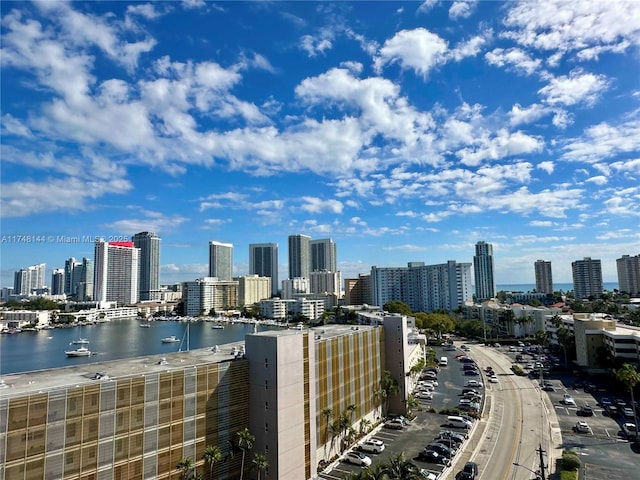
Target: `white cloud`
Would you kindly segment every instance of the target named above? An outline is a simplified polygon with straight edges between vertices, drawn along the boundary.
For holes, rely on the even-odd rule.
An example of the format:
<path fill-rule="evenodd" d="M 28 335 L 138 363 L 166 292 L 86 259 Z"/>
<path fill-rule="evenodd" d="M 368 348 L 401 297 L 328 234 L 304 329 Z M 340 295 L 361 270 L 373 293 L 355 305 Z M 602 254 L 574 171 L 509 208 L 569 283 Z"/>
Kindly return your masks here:
<path fill-rule="evenodd" d="M 389 246 L 383 247 L 383 250 L 398 250 L 412 252 L 422 251 L 426 251 L 427 247 L 421 245 L 407 244 L 402 244 L 404 245 L 399 245 Z"/>
<path fill-rule="evenodd" d="M 633 120 L 616 126 L 610 125 L 605 122 L 590 127 L 586 129 L 584 135 L 580 138 L 570 139 L 563 149 L 565 152 L 561 157 L 567 160 L 587 162 L 595 162 L 615 156 L 640 151 L 640 121 Z"/>
<path fill-rule="evenodd" d="M 508 68 L 512 68 L 517 72 L 529 75 L 535 73 L 540 69 L 541 61 L 538 59 L 533 59 L 525 52 L 520 49 L 516 48 L 505 49 L 501 48 L 497 48 L 485 54 L 485 58 L 490 65 L 494 65 L 500 67 L 506 66 Z"/>
<path fill-rule="evenodd" d="M 552 174 L 554 172 L 555 166 L 554 162 L 552 161 L 544 161 L 539 163 L 538 162 L 537 168 L 542 170 L 548 173 L 548 174 Z"/>
<path fill-rule="evenodd" d="M 157 212 L 143 211 L 147 218 L 132 218 L 119 220 L 103 226 L 110 229 L 115 233 L 119 233 L 131 235 L 144 231 L 151 231 L 159 234 L 173 230 L 178 227 L 188 219 L 179 215 L 168 216 L 163 213 Z"/>
<path fill-rule="evenodd" d="M 439 0 L 424 0 L 418 8 L 416 13 L 426 13 L 430 11 L 433 7 L 439 3 Z"/>
<path fill-rule="evenodd" d="M 311 35 L 305 35 L 300 38 L 300 48 L 305 51 L 306 51 L 309 57 L 313 57 L 324 54 L 325 51 L 334 48 L 331 39 L 327 38 L 315 37 Z"/>
<path fill-rule="evenodd" d="M 452 4 L 449 10 L 449 16 L 451 19 L 464 18 L 468 18 L 474 11 L 476 7 L 477 2 L 472 0 L 473 1 L 465 1 L 455 0 Z"/>
<path fill-rule="evenodd" d="M 549 113 L 549 109 L 539 104 L 533 104 L 528 107 L 523 108 L 518 104 L 514 104 L 509 114 L 509 121 L 511 126 L 516 126 L 522 124 L 526 124 L 533 123 Z"/>
<path fill-rule="evenodd" d="M 529 222 L 529 225 L 535 227 L 551 227 L 553 226 L 553 222 L 551 221 L 546 221 L 534 220 Z"/>
<path fill-rule="evenodd" d="M 485 136 L 477 147 L 466 147 L 456 152 L 462 163 L 466 165 L 473 166 L 478 165 L 485 160 L 498 160 L 507 157 L 540 151 L 544 144 L 543 140 L 526 134 L 520 131 L 511 133 L 504 129 L 500 129 L 494 137 Z"/>
<path fill-rule="evenodd" d="M 597 176 L 591 177 L 585 180 L 586 182 L 593 183 L 597 185 L 604 185 L 608 183 L 608 178 L 604 176 L 600 175 L 601 176 Z"/>
<path fill-rule="evenodd" d="M 487 43 L 493 32 L 489 30 L 482 35 L 473 37 L 468 40 L 462 41 L 455 46 L 446 56 L 456 61 L 459 61 L 467 57 L 472 57 L 477 55 L 481 51 L 483 46 Z"/>
<path fill-rule="evenodd" d="M 336 214 L 341 214 L 343 210 L 343 205 L 340 201 L 332 199 L 322 199 L 317 197 L 305 196 L 301 200 L 305 203 L 301 205 L 301 209 L 310 213 L 320 213 L 325 211 Z"/>
<path fill-rule="evenodd" d="M 597 75 L 589 73 L 584 73 L 579 68 L 570 72 L 569 76 L 563 76 L 552 78 L 548 85 L 537 91 L 544 98 L 545 102 L 551 105 L 561 105 L 568 106 L 583 103 L 589 106 L 593 105 L 608 87 L 609 83 L 604 75 Z"/>
<path fill-rule="evenodd" d="M 412 30 L 402 30 L 396 33 L 393 38 L 387 40 L 380 49 L 374 61 L 374 68 L 379 73 L 385 65 L 397 63 L 404 69 L 414 70 L 419 75 L 426 79 L 431 69 L 443 62 L 447 48 L 447 42 L 437 35 L 424 28 L 419 28 Z"/>
<path fill-rule="evenodd" d="M 563 0 L 529 0 L 513 3 L 504 21 L 508 30 L 503 33 L 504 37 L 514 39 L 519 45 L 545 51 L 556 51 L 559 57 L 569 52 L 587 51 L 581 55 L 585 59 L 593 58 L 597 51 L 589 49 L 598 48 L 622 52 L 632 45 L 638 45 L 640 41 L 640 24 L 637 20 L 637 15 L 629 14 L 637 10 L 637 2 L 633 0 L 621 0 L 613 2 L 604 2 L 585 0 L 578 0 L 570 2 Z"/>

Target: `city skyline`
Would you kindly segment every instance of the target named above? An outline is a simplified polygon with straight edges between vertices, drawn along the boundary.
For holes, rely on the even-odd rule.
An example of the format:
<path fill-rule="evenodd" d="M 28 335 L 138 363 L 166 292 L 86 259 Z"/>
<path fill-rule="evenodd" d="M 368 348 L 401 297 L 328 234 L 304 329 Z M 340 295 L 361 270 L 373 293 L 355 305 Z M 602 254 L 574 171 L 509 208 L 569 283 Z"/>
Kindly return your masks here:
<path fill-rule="evenodd" d="M 369 273 L 372 266 L 392 267 L 420 261 L 430 264 L 472 261 L 474 245 L 481 240 L 494 245 L 495 284 L 534 284 L 534 262 L 542 258 L 553 263 L 554 283 L 572 283 L 571 262 L 588 255 L 601 260 L 603 282 L 617 281 L 616 259 L 640 251 L 640 152 L 639 87 L 631 64 L 637 64 L 639 28 L 636 2 L 388 2 L 331 4 L 310 2 L 209 2 L 193 1 L 145 4 L 121 2 L 2 2 L 2 144 L 1 185 L 2 227 L 1 286 L 12 286 L 16 270 L 44 262 L 52 271 L 70 258 L 93 258 L 94 237 L 130 242 L 135 232 L 156 232 L 162 239 L 160 283 L 187 281 L 208 275 L 208 242 L 215 238 L 235 245 L 233 276 L 249 274 L 249 244 L 270 242 L 285 246 L 290 234 L 332 239 L 339 247 L 338 269 L 346 279 Z M 287 256 L 280 255 L 279 279 L 288 277 Z"/>

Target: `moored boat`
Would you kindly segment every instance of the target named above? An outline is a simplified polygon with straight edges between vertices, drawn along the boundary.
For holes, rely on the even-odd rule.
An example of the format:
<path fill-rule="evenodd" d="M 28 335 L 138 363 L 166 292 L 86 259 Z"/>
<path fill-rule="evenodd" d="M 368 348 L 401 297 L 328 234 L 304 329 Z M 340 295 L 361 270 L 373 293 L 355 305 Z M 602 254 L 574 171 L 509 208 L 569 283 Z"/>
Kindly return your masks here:
<path fill-rule="evenodd" d="M 181 340 L 174 335 L 173 335 L 169 337 L 162 338 L 162 343 L 174 343 L 181 342 Z"/>
<path fill-rule="evenodd" d="M 68 358 L 69 357 L 80 357 L 89 356 L 91 355 L 91 351 L 86 347 L 85 346 L 81 346 L 75 350 L 68 351 L 64 351 Z"/>

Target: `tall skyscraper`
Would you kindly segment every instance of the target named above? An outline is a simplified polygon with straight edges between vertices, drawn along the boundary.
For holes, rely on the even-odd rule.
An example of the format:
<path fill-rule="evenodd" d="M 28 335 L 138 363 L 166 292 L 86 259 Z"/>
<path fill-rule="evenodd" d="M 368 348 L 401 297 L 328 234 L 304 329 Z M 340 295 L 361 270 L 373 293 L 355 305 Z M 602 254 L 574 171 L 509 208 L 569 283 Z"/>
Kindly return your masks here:
<path fill-rule="evenodd" d="M 79 276 L 79 280 L 76 285 L 76 296 L 78 300 L 83 301 L 91 300 L 94 298 L 93 293 L 94 269 L 94 264 L 92 259 L 84 257 L 81 266 L 81 272 Z"/>
<path fill-rule="evenodd" d="M 329 238 L 324 239 L 312 240 L 309 242 L 310 248 L 311 261 L 310 270 L 312 272 L 325 270 L 331 272 L 335 272 L 338 270 L 337 265 L 337 251 L 336 244 Z"/>
<path fill-rule="evenodd" d="M 572 269 L 574 293 L 576 299 L 585 299 L 590 297 L 599 298 L 603 292 L 603 287 L 601 261 L 596 259 L 592 259 L 589 257 L 583 257 L 585 259 L 572 262 Z"/>
<path fill-rule="evenodd" d="M 64 293 L 68 296 L 74 296 L 76 293 L 77 284 L 79 280 L 79 275 L 80 271 L 81 263 L 77 261 L 74 257 L 72 257 L 65 261 L 64 274 Z"/>
<path fill-rule="evenodd" d="M 304 235 L 291 235 L 288 238 L 289 279 L 302 277 L 303 278 L 309 278 L 310 265 L 310 245 L 311 237 Z"/>
<path fill-rule="evenodd" d="M 249 244 L 249 273 L 271 278 L 271 295 L 277 295 L 279 286 L 278 279 L 278 243 L 262 243 L 260 244 Z"/>
<path fill-rule="evenodd" d="M 64 273 L 65 273 L 64 269 L 60 268 L 58 269 L 54 269 L 52 273 L 51 286 L 51 295 L 60 295 L 64 294 Z"/>
<path fill-rule="evenodd" d="M 95 243 L 94 282 L 94 293 L 96 301 L 114 301 L 121 305 L 127 305 L 137 303 L 139 286 L 139 259 L 140 249 L 134 247 L 134 242 L 107 242 L 103 239 L 99 239 Z"/>
<path fill-rule="evenodd" d="M 44 283 L 46 264 L 40 264 L 21 269 L 15 272 L 14 277 L 14 295 L 30 295 L 35 290 L 44 287 L 45 283 Z"/>
<path fill-rule="evenodd" d="M 140 300 L 159 300 L 160 296 L 160 284 L 159 280 L 160 266 L 160 246 L 161 240 L 154 232 L 141 232 L 133 235 L 133 240 L 135 247 L 140 249 L 140 265 L 139 296 Z"/>
<path fill-rule="evenodd" d="M 223 243 L 215 241 L 209 241 L 209 277 L 216 277 L 220 281 L 231 281 L 233 277 L 233 245 L 229 243 Z"/>
<path fill-rule="evenodd" d="M 494 267 L 493 260 L 493 249 L 492 244 L 481 241 L 475 245 L 474 268 L 475 286 L 476 300 L 480 302 L 485 301 L 494 297 L 495 293 Z"/>
<path fill-rule="evenodd" d="M 624 255 L 616 260 L 617 271 L 618 277 L 619 291 L 635 296 L 640 294 L 640 255 L 632 256 Z"/>
<path fill-rule="evenodd" d="M 537 260 L 534 264 L 535 274 L 536 290 L 538 293 L 553 294 L 553 284 L 551 262 L 542 260 Z"/>

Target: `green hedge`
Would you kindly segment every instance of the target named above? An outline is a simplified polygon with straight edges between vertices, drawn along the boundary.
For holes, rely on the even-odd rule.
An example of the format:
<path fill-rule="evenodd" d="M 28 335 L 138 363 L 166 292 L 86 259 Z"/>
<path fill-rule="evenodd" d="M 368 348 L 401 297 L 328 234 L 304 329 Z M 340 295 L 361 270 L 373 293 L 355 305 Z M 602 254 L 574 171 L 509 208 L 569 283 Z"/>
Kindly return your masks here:
<path fill-rule="evenodd" d="M 562 454 L 562 471 L 577 471 L 581 464 L 581 462 L 576 452 L 569 450 L 565 450 Z"/>
<path fill-rule="evenodd" d="M 578 480 L 578 471 L 575 471 L 561 470 L 559 479 L 562 480 Z"/>

